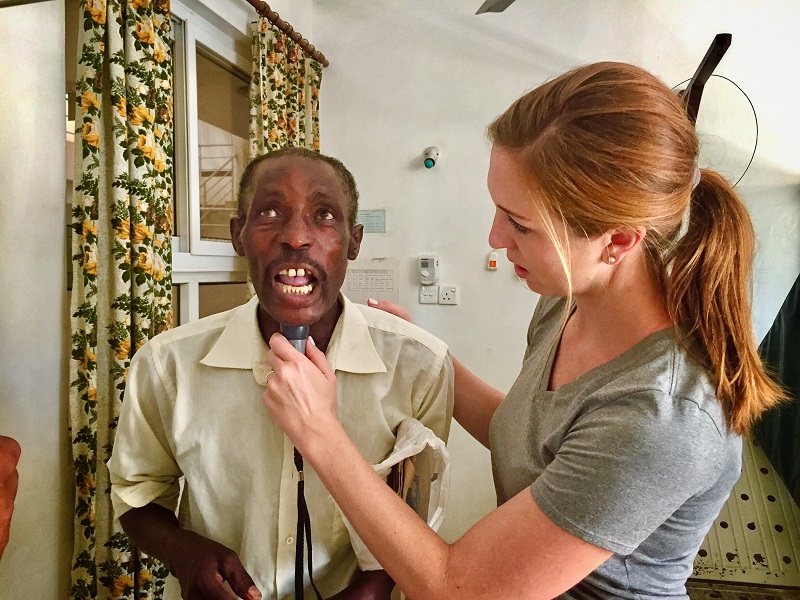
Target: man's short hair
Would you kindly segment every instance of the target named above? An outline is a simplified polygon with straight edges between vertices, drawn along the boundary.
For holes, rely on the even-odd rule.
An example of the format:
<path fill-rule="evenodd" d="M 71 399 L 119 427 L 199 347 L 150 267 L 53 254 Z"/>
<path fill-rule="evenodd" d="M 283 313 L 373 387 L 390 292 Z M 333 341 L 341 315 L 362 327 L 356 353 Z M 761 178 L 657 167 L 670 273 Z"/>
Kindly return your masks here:
<path fill-rule="evenodd" d="M 344 190 L 350 199 L 348 220 L 351 228 L 355 225 L 358 208 L 358 199 L 359 195 L 354 177 L 341 161 L 334 158 L 304 147 L 286 147 L 260 155 L 251 160 L 241 177 L 238 192 L 238 217 L 246 219 L 255 191 L 254 174 L 258 165 L 263 161 L 288 156 L 293 156 L 311 160 L 315 160 L 327 163 L 332 167 L 341 180 Z"/>

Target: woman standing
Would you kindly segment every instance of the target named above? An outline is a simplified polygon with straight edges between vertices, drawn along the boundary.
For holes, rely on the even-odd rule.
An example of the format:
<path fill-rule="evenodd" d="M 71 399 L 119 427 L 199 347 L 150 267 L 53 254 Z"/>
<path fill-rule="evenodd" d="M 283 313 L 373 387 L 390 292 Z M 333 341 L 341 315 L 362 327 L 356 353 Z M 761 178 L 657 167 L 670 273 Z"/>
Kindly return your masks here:
<path fill-rule="evenodd" d="M 522 96 L 489 127 L 492 149 L 487 184 L 497 211 L 488 238 L 494 248 L 505 248 L 518 276 L 542 296 L 532 320 L 522 371 L 506 397 L 456 363 L 456 420 L 491 450 L 499 506 L 453 544 L 446 544 L 388 489 L 354 448 L 336 419 L 336 383 L 323 354 L 309 343 L 306 359 L 278 335 L 271 340 L 270 362 L 275 370 L 264 395 L 266 405 L 326 485 L 363 540 L 400 587 L 411 599 L 616 598 L 687 598 L 685 587 L 697 550 L 741 471 L 741 440 L 761 413 L 780 399 L 781 391 L 765 374 L 754 343 L 748 299 L 755 237 L 745 206 L 719 174 L 697 168 L 698 141 L 679 98 L 657 78 L 639 68 L 621 63 L 600 63 L 575 69 Z"/>

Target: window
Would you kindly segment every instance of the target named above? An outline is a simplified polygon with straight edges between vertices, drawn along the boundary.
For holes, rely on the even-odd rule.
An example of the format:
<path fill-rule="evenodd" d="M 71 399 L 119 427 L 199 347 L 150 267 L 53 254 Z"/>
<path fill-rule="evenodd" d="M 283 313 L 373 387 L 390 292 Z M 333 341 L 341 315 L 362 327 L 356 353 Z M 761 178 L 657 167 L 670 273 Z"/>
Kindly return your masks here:
<path fill-rule="evenodd" d="M 175 171 L 173 261 L 174 322 L 179 325 L 240 304 L 247 300 L 246 262 L 235 254 L 230 241 L 229 220 L 236 210 L 236 195 L 239 178 L 248 161 L 249 95 L 249 78 L 251 58 L 246 40 L 234 39 L 176 0 L 172 4 L 174 36 Z"/>
<path fill-rule="evenodd" d="M 248 161 L 249 97 L 249 78 L 237 69 L 198 44 L 196 50 L 197 81 L 198 143 L 197 147 L 199 166 L 200 239 L 230 242 L 229 217 L 236 212 L 236 190 L 240 176 Z"/>

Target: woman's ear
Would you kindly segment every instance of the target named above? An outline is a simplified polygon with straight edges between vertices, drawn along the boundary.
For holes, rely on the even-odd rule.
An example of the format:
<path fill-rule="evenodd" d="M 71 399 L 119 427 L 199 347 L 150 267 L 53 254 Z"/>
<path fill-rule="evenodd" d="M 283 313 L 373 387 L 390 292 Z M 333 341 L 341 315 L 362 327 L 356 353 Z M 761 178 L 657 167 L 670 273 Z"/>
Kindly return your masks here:
<path fill-rule="evenodd" d="M 610 235 L 610 239 L 609 243 L 606 247 L 606 251 L 604 257 L 609 264 L 613 264 L 619 262 L 629 253 L 637 248 L 644 239 L 646 235 L 646 229 L 642 227 L 619 229 L 609 231 Z"/>

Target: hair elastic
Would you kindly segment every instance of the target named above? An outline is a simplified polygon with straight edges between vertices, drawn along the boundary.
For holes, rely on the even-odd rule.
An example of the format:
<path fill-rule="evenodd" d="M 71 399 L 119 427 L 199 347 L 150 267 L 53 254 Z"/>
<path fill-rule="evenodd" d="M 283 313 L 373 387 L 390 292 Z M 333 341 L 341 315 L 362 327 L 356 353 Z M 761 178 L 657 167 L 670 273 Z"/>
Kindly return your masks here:
<path fill-rule="evenodd" d="M 692 190 L 694 190 L 700 182 L 701 178 L 701 173 L 699 167 L 700 166 L 695 165 L 695 167 L 693 179 Z"/>

